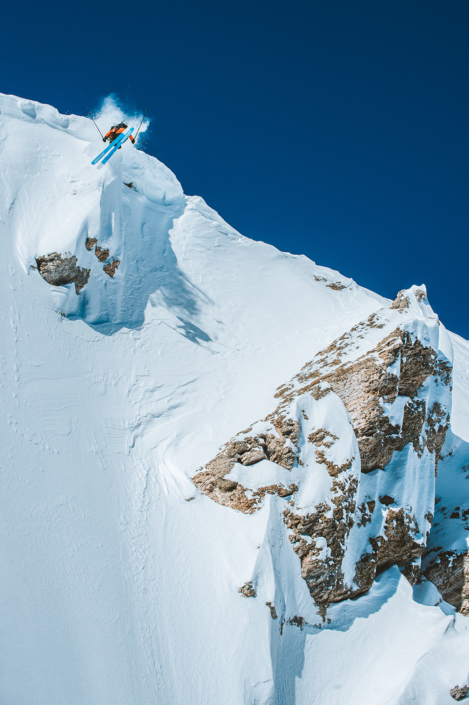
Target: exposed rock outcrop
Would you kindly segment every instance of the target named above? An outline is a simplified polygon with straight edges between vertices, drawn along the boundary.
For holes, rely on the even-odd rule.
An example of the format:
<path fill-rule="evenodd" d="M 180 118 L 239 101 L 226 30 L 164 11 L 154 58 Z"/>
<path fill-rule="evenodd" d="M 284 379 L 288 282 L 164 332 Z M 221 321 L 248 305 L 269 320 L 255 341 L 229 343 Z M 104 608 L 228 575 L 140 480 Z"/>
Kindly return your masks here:
<path fill-rule="evenodd" d="M 239 588 L 238 592 L 242 594 L 243 596 L 248 598 L 252 598 L 256 597 L 256 591 L 251 581 L 247 582 L 243 585 L 243 586 Z"/>
<path fill-rule="evenodd" d="M 420 529 L 414 516 L 402 508 L 396 510 L 389 507 L 384 523 L 384 535 L 369 538 L 374 551 L 374 556 L 376 563 L 376 572 L 381 572 L 394 565 L 399 565 L 411 584 L 415 583 L 421 573 L 418 561 L 424 549 L 424 544 L 414 539 L 420 535 Z M 357 579 L 361 578 L 359 567 L 357 565 Z"/>
<path fill-rule="evenodd" d="M 83 268 L 78 266 L 78 258 L 70 252 L 63 254 L 54 251 L 53 253 L 36 258 L 37 267 L 42 277 L 50 284 L 54 286 L 62 286 L 67 284 L 74 283 L 77 295 L 88 282 L 90 275 L 91 269 Z M 98 239 L 87 237 L 85 241 L 85 246 L 88 251 L 93 250 L 98 260 L 103 263 L 110 258 L 110 249 L 101 248 L 98 244 Z M 119 259 L 114 259 L 103 266 L 103 270 L 109 277 L 113 278 L 121 262 Z"/>
<path fill-rule="evenodd" d="M 325 381 L 341 399 L 350 415 L 359 446 L 362 472 L 370 472 L 378 468 L 383 469 L 389 462 L 394 451 L 400 451 L 411 441 L 417 453 L 422 453 L 426 445 L 434 453 L 437 464 L 449 422 L 449 415 L 436 401 L 429 411 L 417 394 L 429 376 L 435 376 L 438 383 L 450 385 L 451 371 L 450 364 L 439 358 L 433 348 L 424 346 L 418 338 L 413 338 L 407 331 L 396 328 L 379 342 L 377 346 L 353 361 L 340 364 L 351 337 L 350 333 L 345 334 L 316 356 L 315 360 L 307 364 L 290 385 L 279 389 L 277 395 L 281 400 L 278 413 L 297 395 L 309 392 L 314 394 L 315 387 Z M 404 406 L 401 426 L 393 423 L 387 414 L 381 400 L 386 404 L 393 404 L 398 397 L 409 397 Z M 428 426 L 424 438 L 421 432 L 426 421 Z M 371 328 L 374 324 L 374 317 L 370 317 L 367 322 Z"/>
<path fill-rule="evenodd" d="M 424 576 L 435 585 L 446 602 L 452 605 L 456 610 L 464 615 L 469 615 L 469 555 L 466 553 L 458 553 L 454 551 L 440 551 L 435 562 L 431 563 L 424 571 Z"/>
<path fill-rule="evenodd" d="M 410 305 L 410 299 L 406 294 L 405 290 L 401 290 L 398 294 L 396 298 L 391 305 L 390 309 L 395 309 L 401 311 L 408 309 Z"/>
<path fill-rule="evenodd" d="M 104 272 L 107 274 L 112 278 L 114 277 L 116 271 L 120 264 L 120 260 L 117 260 L 117 259 L 107 264 L 103 267 Z"/>
<path fill-rule="evenodd" d="M 110 253 L 109 249 L 104 249 L 97 245 L 95 248 L 95 254 L 97 258 L 100 262 L 105 262 L 109 257 Z"/>
<path fill-rule="evenodd" d="M 200 491 L 219 503 L 247 513 L 252 513 L 258 508 L 263 497 L 267 494 L 276 494 L 281 497 L 290 497 L 298 487 L 292 482 L 287 488 L 282 484 L 274 484 L 260 488 L 250 493 L 249 498 L 246 493 L 247 488 L 234 480 L 224 479 L 231 471 L 237 461 L 244 466 L 253 465 L 265 459 L 271 460 L 290 471 L 295 461 L 297 448 L 295 444 L 298 440 L 299 423 L 283 417 L 275 419 L 269 427 L 270 431 L 231 440 L 214 459 L 207 464 L 205 469 L 199 472 L 193 477 L 193 481 Z"/>
<path fill-rule="evenodd" d="M 450 690 L 450 694 L 453 699 L 457 701 L 459 701 L 464 700 L 469 693 L 469 685 L 468 687 L 467 685 L 462 687 L 456 686 Z"/>
<path fill-rule="evenodd" d="M 54 286 L 61 286 L 74 283 L 77 295 L 87 283 L 90 275 L 90 269 L 81 268 L 77 265 L 78 260 L 76 256 L 69 253 L 62 254 L 56 252 L 36 258 L 38 270 L 45 281 Z"/>
<path fill-rule="evenodd" d="M 98 241 L 97 238 L 93 238 L 87 237 L 85 242 L 85 246 L 88 251 L 91 251 L 96 245 Z"/>
<path fill-rule="evenodd" d="M 350 476 L 340 481 L 335 479 L 332 484 L 332 496 L 330 504 L 326 502 L 318 504 L 315 511 L 302 516 L 288 509 L 284 510 L 284 518 L 287 528 L 291 530 L 290 539 L 293 549 L 300 559 L 302 576 L 306 581 L 311 595 L 320 607 L 323 616 L 330 602 L 337 602 L 352 595 L 350 588 L 346 585 L 342 568 L 345 545 L 354 521 L 358 480 Z M 326 542 L 327 549 L 325 552 L 323 542 Z M 305 536 L 313 540 L 307 542 Z"/>
<path fill-rule="evenodd" d="M 422 302 L 420 303 L 426 302 L 427 298 L 427 293 L 425 289 L 426 288 L 419 289 L 421 288 L 417 288 L 416 290 L 415 288 L 414 294 L 418 302 Z"/>
<path fill-rule="evenodd" d="M 340 291 L 346 288 L 347 287 L 339 282 L 333 282 L 325 286 L 334 290 L 339 291 Z"/>
<path fill-rule="evenodd" d="M 220 504 L 247 513 L 256 512 L 267 494 L 289 499 L 281 510 L 293 549 L 301 562 L 301 574 L 324 618 L 328 604 L 361 594 L 370 588 L 376 574 L 396 564 L 413 584 L 420 576 L 420 561 L 432 520 L 435 471 L 449 424 L 452 364 L 438 350 L 438 323 L 434 317 L 426 322 L 419 310 L 409 313 L 425 296 L 411 291 L 400 293 L 393 305 L 354 327 L 318 354 L 291 380 L 277 389 L 278 406 L 273 412 L 233 438 L 192 478 L 199 490 Z M 422 495 L 406 498 L 399 483 L 403 474 L 413 472 L 418 467 Z M 261 484 L 256 478 L 257 468 L 264 468 L 259 476 L 277 478 L 276 465 L 291 475 L 292 481 Z M 319 492 L 317 503 L 311 501 L 314 491 Z M 336 418 L 334 429 L 329 425 Z M 370 481 L 360 480 L 369 475 Z"/>

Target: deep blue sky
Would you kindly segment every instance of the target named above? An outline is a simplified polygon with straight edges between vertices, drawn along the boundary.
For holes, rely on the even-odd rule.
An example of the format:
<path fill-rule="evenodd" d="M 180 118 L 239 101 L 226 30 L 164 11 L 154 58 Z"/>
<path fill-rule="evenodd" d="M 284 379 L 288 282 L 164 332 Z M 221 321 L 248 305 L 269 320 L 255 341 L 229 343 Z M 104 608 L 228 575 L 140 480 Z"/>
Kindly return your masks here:
<path fill-rule="evenodd" d="M 39 3 L 29 1 L 2 6 L 2 42 L 0 46 L 1 91 L 52 104 L 62 112 L 85 114 L 113 91 L 125 104 L 150 111 L 152 132 L 145 148 L 173 169 L 187 193 L 200 195 L 232 225 L 247 236 L 274 244 L 280 249 L 307 256 L 390 298 L 409 285 L 426 283 L 433 307 L 448 328 L 469 338 L 469 320 L 467 315 L 469 208 L 469 3 L 465 0 L 273 0 L 201 1 L 174 0 L 133 4 L 118 2 Z"/>

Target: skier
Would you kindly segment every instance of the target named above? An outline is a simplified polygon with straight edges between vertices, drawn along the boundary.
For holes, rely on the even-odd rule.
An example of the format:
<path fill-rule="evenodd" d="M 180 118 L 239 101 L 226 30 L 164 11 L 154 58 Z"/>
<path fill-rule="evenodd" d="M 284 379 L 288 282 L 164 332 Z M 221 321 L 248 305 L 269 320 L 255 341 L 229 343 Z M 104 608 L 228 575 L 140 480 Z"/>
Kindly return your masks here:
<path fill-rule="evenodd" d="M 122 122 L 117 125 L 111 127 L 107 134 L 102 138 L 105 143 L 107 140 L 111 143 L 128 128 L 127 123 Z M 130 140 L 135 144 L 135 138 L 131 135 L 129 135 Z"/>

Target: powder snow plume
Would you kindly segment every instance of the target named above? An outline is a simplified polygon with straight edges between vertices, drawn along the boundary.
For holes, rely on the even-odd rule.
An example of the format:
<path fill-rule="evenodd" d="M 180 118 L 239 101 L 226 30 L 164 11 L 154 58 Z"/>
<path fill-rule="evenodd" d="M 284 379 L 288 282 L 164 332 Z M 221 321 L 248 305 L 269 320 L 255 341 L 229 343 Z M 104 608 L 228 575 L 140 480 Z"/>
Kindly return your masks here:
<path fill-rule="evenodd" d="M 95 119 L 98 123 L 103 134 L 113 125 L 122 122 L 126 122 L 129 127 L 133 127 L 137 130 L 144 115 L 143 113 L 125 108 L 122 101 L 115 94 L 111 94 L 102 100 L 101 106 L 97 110 Z M 137 140 L 137 145 L 150 124 L 151 118 L 147 117 L 143 120 Z"/>

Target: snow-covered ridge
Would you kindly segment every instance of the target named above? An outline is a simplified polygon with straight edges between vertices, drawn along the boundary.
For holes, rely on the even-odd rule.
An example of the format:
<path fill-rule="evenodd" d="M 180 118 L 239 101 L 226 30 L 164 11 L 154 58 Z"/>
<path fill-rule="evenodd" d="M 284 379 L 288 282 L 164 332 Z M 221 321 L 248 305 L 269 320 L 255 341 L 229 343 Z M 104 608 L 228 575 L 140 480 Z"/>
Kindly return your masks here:
<path fill-rule="evenodd" d="M 90 119 L 61 115 L 49 106 L 0 94 L 0 416 L 3 580 L 0 584 L 2 651 L 1 701 L 42 705 L 135 704 L 324 705 L 453 702 L 449 689 L 466 684 L 469 652 L 465 616 L 467 549 L 465 467 L 469 461 L 465 431 L 469 414 L 468 343 L 447 333 L 430 307 L 422 286 L 401 293 L 394 305 L 334 271 L 241 236 L 199 197 L 188 197 L 168 167 L 127 143 L 101 170 L 90 164 L 103 145 Z M 423 571 L 413 589 L 399 568 L 414 582 L 424 548 Z M 454 346 L 453 391 L 449 383 Z M 435 521 L 430 529 L 435 494 Z"/>

